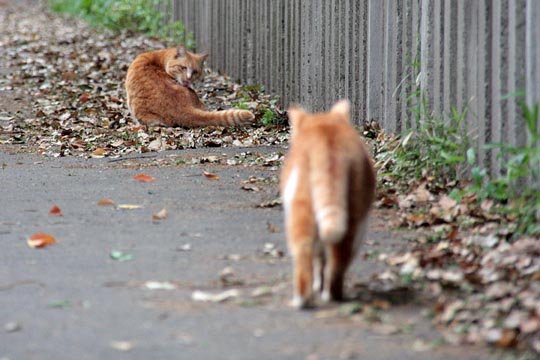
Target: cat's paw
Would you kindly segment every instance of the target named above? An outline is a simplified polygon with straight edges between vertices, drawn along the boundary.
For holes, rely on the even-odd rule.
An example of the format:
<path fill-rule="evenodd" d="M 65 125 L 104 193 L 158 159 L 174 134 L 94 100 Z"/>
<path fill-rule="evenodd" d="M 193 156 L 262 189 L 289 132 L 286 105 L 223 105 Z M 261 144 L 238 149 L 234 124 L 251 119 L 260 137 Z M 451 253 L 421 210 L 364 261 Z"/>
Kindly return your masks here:
<path fill-rule="evenodd" d="M 290 302 L 290 306 L 297 309 L 306 309 L 311 308 L 313 307 L 313 303 L 312 299 L 308 298 L 304 298 L 298 295 L 295 295 Z"/>
<path fill-rule="evenodd" d="M 327 290 L 323 290 L 321 294 L 321 300 L 325 303 L 329 303 L 333 300 L 332 299 L 330 292 Z"/>
<path fill-rule="evenodd" d="M 246 124 L 253 123 L 255 119 L 255 115 L 250 111 L 246 110 L 239 110 L 238 113 L 238 119 L 240 124 Z"/>

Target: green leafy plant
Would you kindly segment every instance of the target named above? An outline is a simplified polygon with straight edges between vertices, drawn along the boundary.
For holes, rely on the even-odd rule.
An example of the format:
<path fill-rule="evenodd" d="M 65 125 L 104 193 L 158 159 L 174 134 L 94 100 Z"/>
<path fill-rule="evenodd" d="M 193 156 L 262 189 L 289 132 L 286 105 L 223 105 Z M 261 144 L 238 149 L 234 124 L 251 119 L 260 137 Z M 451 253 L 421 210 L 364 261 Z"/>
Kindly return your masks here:
<path fill-rule="evenodd" d="M 249 110 L 249 107 L 246 101 L 244 100 L 240 100 L 235 104 L 235 108 L 242 110 Z"/>
<path fill-rule="evenodd" d="M 399 181 L 415 179 L 428 175 L 435 178 L 440 184 L 463 176 L 468 170 L 466 163 L 467 153 L 471 143 L 470 138 L 464 129 L 463 122 L 467 115 L 467 108 L 460 111 L 455 108 L 443 119 L 435 116 L 431 113 L 424 94 L 419 87 L 407 97 L 411 114 L 416 125 L 415 129 L 410 130 L 397 140 L 396 144 L 390 144 L 391 151 L 387 151 L 384 155 L 388 163 L 392 163 L 387 174 Z"/>
<path fill-rule="evenodd" d="M 194 42 L 192 34 L 186 31 L 182 22 L 178 21 L 167 22 L 165 14 L 158 10 L 158 4 L 161 2 L 157 0 L 50 0 L 50 5 L 52 10 L 58 12 L 63 12 L 82 17 L 91 24 L 98 27 L 104 27 L 116 31 L 126 30 L 136 32 L 144 33 L 161 39 L 171 44 L 183 43 L 189 48 L 194 48 Z M 172 9 L 172 1 L 167 4 L 169 9 Z"/>
<path fill-rule="evenodd" d="M 537 187 L 540 182 L 540 131 L 538 124 L 540 113 L 538 104 L 529 105 L 524 101 L 525 93 L 516 93 L 506 97 L 506 99 L 515 98 L 520 109 L 526 128 L 528 137 L 525 146 L 515 146 L 502 143 L 488 144 L 485 149 L 495 150 L 499 153 L 497 157 L 503 175 L 496 177 L 489 177 L 486 169 L 478 166 L 472 166 L 472 184 L 468 189 L 476 194 L 480 200 L 493 199 L 507 205 L 500 211 L 515 218 L 517 223 L 517 233 L 540 234 L 540 192 Z"/>
<path fill-rule="evenodd" d="M 256 117 L 265 126 L 275 126 L 287 124 L 287 120 L 283 113 L 280 113 L 277 105 L 278 99 L 272 96 L 264 94 L 264 86 L 257 84 L 251 85 L 243 85 L 238 91 L 236 98 L 233 102 L 233 106 L 238 109 L 247 110 L 252 110 Z"/>
<path fill-rule="evenodd" d="M 268 108 L 264 111 L 262 118 L 261 119 L 262 124 L 266 126 L 275 125 L 276 125 L 276 115 L 272 109 Z"/>
<path fill-rule="evenodd" d="M 415 180 L 429 178 L 431 183 L 438 183 L 443 188 L 448 188 L 446 184 L 453 183 L 457 185 L 448 195 L 458 203 L 466 196 L 476 197 L 479 206 L 485 199 L 494 201 L 493 211 L 503 215 L 516 225 L 515 234 L 525 234 L 540 235 L 540 192 L 538 188 L 540 181 L 540 106 L 527 104 L 524 93 L 509 94 L 505 99 L 515 101 L 520 109 L 527 133 L 526 145 L 518 146 L 504 143 L 488 144 L 484 149 L 496 152 L 501 175 L 494 175 L 478 163 L 476 150 L 471 144 L 471 136 L 465 131 L 464 121 L 467 115 L 467 107 L 461 110 L 454 108 L 444 116 L 434 115 L 418 80 L 414 89 L 410 86 L 406 89 L 409 93 L 407 101 L 415 128 L 400 136 L 392 138 L 377 149 L 376 154 L 380 177 L 384 179 L 383 186 L 395 187 L 408 189 Z"/>

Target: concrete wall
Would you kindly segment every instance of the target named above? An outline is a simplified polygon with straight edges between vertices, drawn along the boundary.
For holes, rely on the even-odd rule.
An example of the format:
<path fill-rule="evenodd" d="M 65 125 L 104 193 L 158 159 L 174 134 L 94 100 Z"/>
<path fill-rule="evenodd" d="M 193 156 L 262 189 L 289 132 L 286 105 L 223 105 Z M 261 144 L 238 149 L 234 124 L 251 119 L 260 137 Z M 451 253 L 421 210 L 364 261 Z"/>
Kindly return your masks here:
<path fill-rule="evenodd" d="M 354 116 L 357 123 L 370 119 L 377 120 L 386 130 L 398 132 L 416 126 L 407 103 L 408 96 L 420 88 L 435 115 L 446 116 L 453 107 L 469 109 L 465 127 L 476 140 L 481 162 L 497 171 L 493 154 L 482 149 L 483 144 L 501 141 L 518 145 L 524 144 L 527 137 L 524 124 L 515 101 L 505 100 L 504 95 L 518 91 L 526 91 L 528 103 L 540 102 L 540 0 L 173 0 L 172 10 L 168 11 L 172 18 L 182 20 L 187 28 L 194 32 L 198 50 L 211 52 L 210 62 L 212 67 L 248 83 L 259 83 L 280 96 L 284 105 L 295 102 L 314 110 L 327 109 L 337 98 L 350 98 L 354 106 Z"/>

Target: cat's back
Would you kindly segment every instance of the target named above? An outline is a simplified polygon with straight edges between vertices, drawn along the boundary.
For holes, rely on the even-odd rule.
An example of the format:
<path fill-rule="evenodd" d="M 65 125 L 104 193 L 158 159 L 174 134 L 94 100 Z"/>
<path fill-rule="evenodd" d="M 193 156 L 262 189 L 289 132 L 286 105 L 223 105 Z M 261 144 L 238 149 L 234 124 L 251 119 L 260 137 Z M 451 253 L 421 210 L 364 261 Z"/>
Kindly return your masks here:
<path fill-rule="evenodd" d="M 163 58 L 165 54 L 164 50 L 157 50 L 155 51 L 151 51 L 140 54 L 135 58 L 128 68 L 127 75 L 127 82 L 137 77 L 148 76 L 155 72 L 162 67 L 161 63 Z"/>
<path fill-rule="evenodd" d="M 348 123 L 328 114 L 322 114 L 314 117 L 311 122 L 304 127 L 297 137 L 296 142 L 300 151 L 316 155 L 325 152 L 331 152 L 335 155 L 349 158 L 354 157 L 364 152 L 364 146 L 356 130 Z"/>
<path fill-rule="evenodd" d="M 358 191 L 372 193 L 375 186 L 375 171 L 367 147 L 357 131 L 351 124 L 329 114 L 321 114 L 320 118 L 314 117 L 309 125 L 305 126 L 302 133 L 298 137 L 296 159 L 305 164 L 305 169 L 308 173 L 326 171 L 335 175 L 340 174 L 348 174 L 352 186 L 351 191 L 355 193 Z M 349 171 L 339 171 L 338 168 L 349 169 Z"/>

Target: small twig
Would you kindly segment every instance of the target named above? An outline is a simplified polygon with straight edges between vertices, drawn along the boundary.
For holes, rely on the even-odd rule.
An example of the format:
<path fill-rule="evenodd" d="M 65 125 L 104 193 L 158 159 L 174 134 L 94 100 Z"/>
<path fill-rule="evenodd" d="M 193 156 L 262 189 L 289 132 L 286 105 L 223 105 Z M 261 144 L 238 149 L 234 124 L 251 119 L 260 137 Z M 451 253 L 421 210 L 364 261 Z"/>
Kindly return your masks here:
<path fill-rule="evenodd" d="M 158 156 L 156 155 L 151 155 L 147 156 L 141 156 L 125 158 L 121 158 L 111 159 L 107 161 L 109 162 L 116 162 L 133 160 L 138 159 L 146 159 L 155 158 Z"/>
<path fill-rule="evenodd" d="M 16 282 L 4 285 L 0 285 L 0 291 L 3 291 L 12 289 L 18 286 L 25 285 L 37 285 L 41 287 L 45 287 L 45 284 L 35 280 L 22 280 Z"/>

